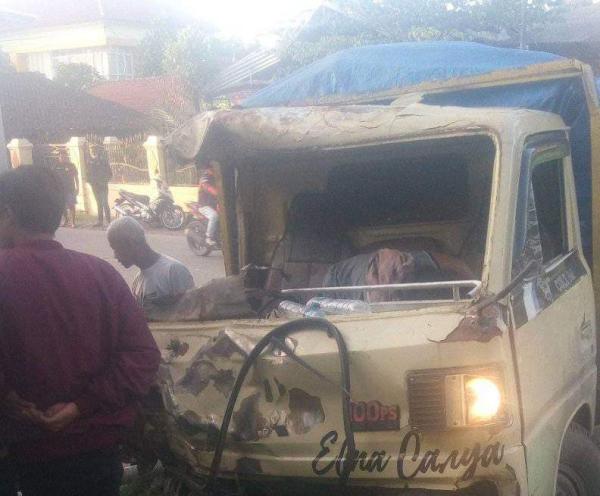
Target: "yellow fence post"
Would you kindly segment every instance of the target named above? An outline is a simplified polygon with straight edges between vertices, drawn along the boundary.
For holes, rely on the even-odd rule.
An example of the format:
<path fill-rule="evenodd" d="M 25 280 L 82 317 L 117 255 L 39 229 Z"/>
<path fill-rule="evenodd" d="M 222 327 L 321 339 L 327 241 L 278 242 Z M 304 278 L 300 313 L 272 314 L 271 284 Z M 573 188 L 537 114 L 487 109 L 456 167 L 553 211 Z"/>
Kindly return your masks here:
<path fill-rule="evenodd" d="M 79 193 L 77 199 L 77 209 L 82 210 L 88 213 L 93 214 L 95 210 L 92 192 L 90 187 L 87 183 L 87 152 L 88 144 L 86 138 L 82 137 L 72 137 L 66 145 L 70 160 L 75 165 L 78 174 L 79 188 Z"/>
<path fill-rule="evenodd" d="M 14 138 L 8 143 L 7 147 L 9 151 L 11 163 L 13 168 L 16 168 L 22 165 L 33 165 L 33 145 L 26 139 L 20 139 Z"/>
<path fill-rule="evenodd" d="M 151 183 L 153 179 L 158 177 L 167 182 L 166 153 L 165 146 L 162 137 L 152 135 L 154 136 L 149 136 L 143 146 L 146 150 L 148 167 L 149 179 Z"/>

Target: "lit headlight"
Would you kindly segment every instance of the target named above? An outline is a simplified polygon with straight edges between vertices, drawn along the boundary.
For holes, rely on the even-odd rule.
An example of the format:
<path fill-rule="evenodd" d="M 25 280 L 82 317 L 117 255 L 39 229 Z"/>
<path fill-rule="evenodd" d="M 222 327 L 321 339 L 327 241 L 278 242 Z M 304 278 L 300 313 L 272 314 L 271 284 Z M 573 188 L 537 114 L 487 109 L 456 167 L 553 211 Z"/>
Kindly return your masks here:
<path fill-rule="evenodd" d="M 498 415 L 501 405 L 501 393 L 498 386 L 493 380 L 483 377 L 468 378 L 465 384 L 465 391 L 467 403 L 467 419 L 469 424 L 486 423 L 494 420 Z"/>
<path fill-rule="evenodd" d="M 506 403 L 504 385 L 501 370 L 493 365 L 474 368 L 457 368 L 410 371 L 407 378 L 408 387 L 409 417 L 410 425 L 421 430 L 439 430 L 508 424 L 510 417 Z"/>
<path fill-rule="evenodd" d="M 462 427 L 506 423 L 506 415 L 502 382 L 499 374 L 492 373 L 486 374 L 470 374 L 447 375 L 445 379 L 446 405 L 446 421 L 447 427 Z"/>

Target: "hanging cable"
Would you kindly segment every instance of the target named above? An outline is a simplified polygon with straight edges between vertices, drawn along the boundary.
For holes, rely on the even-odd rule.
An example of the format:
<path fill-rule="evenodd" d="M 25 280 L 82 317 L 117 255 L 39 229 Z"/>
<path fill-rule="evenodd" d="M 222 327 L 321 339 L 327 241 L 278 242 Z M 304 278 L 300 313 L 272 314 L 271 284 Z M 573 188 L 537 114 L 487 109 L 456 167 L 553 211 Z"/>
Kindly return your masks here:
<path fill-rule="evenodd" d="M 355 455 L 355 441 L 351 423 L 350 377 L 348 351 L 343 337 L 338 328 L 325 319 L 305 318 L 286 323 L 272 330 L 260 340 L 246 358 L 235 381 L 225 412 L 215 447 L 207 488 L 210 494 L 214 489 L 220 470 L 227 434 L 237 399 L 244 381 L 251 367 L 266 347 L 274 341 L 278 347 L 291 334 L 303 331 L 317 331 L 324 332 L 336 342 L 340 363 L 343 423 L 347 446 L 342 462 L 342 468 L 340 476 L 340 484 L 345 485 L 349 478 L 353 465 L 352 461 Z M 309 365 L 309 370 L 314 371 Z"/>

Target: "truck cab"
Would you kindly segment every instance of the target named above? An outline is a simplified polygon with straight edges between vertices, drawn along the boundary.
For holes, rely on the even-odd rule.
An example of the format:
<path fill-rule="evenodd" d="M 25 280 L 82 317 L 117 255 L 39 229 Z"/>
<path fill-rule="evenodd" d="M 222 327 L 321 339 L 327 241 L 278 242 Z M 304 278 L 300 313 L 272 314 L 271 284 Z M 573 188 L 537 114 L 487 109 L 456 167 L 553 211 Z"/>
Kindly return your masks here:
<path fill-rule="evenodd" d="M 331 492 L 341 482 L 347 487 L 385 489 L 413 495 L 592 495 L 600 476 L 594 465 L 600 459 L 590 438 L 596 407 L 596 316 L 591 272 L 582 249 L 569 129 L 557 114 L 514 108 L 471 108 L 397 102 L 390 105 L 359 105 L 235 110 L 204 114 L 179 136 L 179 149 L 214 163 L 222 197 L 221 225 L 227 274 L 234 279 L 252 267 L 262 274 L 251 283 L 262 296 L 253 316 L 204 321 L 170 319 L 151 326 L 163 354 L 160 381 L 162 404 L 152 423 L 157 442 L 189 477 L 284 485 L 284 494 L 304 486 Z M 296 319 L 304 321 L 299 331 L 269 342 L 269 337 Z M 324 322 L 337 330 L 343 347 L 328 333 L 313 332 Z M 222 442 L 222 459 L 214 463 L 219 438 Z M 586 469 L 576 463 L 587 456 L 591 461 Z"/>

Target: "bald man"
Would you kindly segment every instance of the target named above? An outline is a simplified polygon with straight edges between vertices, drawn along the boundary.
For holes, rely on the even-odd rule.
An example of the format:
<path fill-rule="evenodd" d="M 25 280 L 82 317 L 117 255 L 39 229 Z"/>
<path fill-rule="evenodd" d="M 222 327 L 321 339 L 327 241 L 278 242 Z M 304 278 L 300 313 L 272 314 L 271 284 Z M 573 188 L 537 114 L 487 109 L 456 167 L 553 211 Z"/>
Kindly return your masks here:
<path fill-rule="evenodd" d="M 143 227 L 134 219 L 130 217 L 122 217 L 112 222 L 108 227 L 107 234 L 108 240 L 116 259 L 126 268 L 136 265 L 140 270 L 133 283 L 132 292 L 139 303 L 146 309 L 151 305 L 162 305 L 171 303 L 180 295 L 194 287 L 193 277 L 187 267 L 179 261 L 155 251 L 148 245 Z"/>

